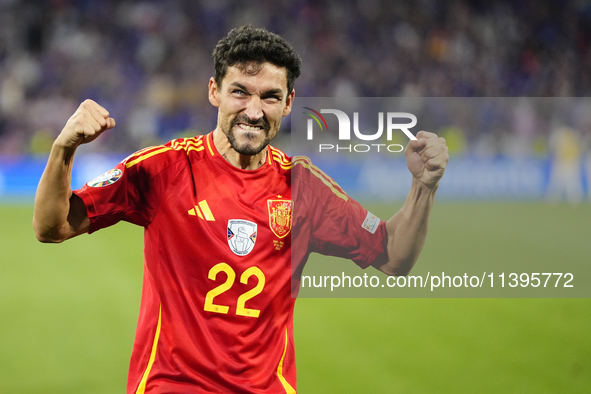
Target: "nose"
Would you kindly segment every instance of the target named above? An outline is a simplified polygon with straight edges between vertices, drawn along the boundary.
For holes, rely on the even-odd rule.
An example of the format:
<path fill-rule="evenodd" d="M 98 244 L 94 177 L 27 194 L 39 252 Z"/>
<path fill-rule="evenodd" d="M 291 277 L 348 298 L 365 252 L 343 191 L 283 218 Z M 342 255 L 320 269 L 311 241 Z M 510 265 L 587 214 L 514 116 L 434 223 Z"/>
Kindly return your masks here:
<path fill-rule="evenodd" d="M 245 113 L 252 121 L 256 121 L 262 117 L 263 117 L 262 102 L 261 98 L 256 95 L 251 95 L 248 101 L 246 108 Z"/>

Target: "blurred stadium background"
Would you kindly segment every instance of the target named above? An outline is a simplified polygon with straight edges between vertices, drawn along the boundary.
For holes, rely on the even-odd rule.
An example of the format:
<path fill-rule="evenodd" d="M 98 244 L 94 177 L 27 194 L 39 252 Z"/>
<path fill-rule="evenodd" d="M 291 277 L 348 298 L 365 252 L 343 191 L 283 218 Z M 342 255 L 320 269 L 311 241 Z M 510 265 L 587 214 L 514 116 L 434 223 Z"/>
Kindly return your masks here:
<path fill-rule="evenodd" d="M 587 265 L 591 254 L 591 101 L 591 2 L 583 0 L 561 1 L 360 1 L 248 1 L 212 0 L 198 1 L 0 0 L 0 393 L 123 393 L 140 298 L 142 261 L 142 229 L 124 224 L 56 246 L 37 244 L 31 228 L 33 194 L 53 140 L 81 101 L 90 97 L 106 107 L 117 120 L 117 128 L 80 150 L 73 184 L 77 188 L 135 150 L 183 136 L 207 133 L 215 127 L 216 112 L 207 99 L 206 84 L 213 72 L 210 51 L 229 29 L 246 23 L 267 28 L 289 39 L 304 61 L 302 76 L 295 85 L 299 97 L 507 97 L 506 123 L 492 127 L 450 124 L 435 131 L 447 136 L 453 159 L 432 219 L 431 231 L 421 260 L 441 262 L 442 267 L 456 259 L 494 264 L 495 260 Z M 432 393 L 485 392 L 588 393 L 591 389 L 591 342 L 588 335 L 591 318 L 589 299 L 299 299 L 295 319 L 300 393 Z M 387 205 L 362 182 L 349 182 L 345 188 L 353 194 L 360 192 L 371 211 L 385 218 L 399 206 L 401 196 L 394 191 L 396 206 Z M 322 167 L 333 177 L 372 172 L 348 158 Z M 285 121 L 277 145 L 289 149 L 290 121 Z M 546 116 L 558 107 L 560 118 Z M 499 119 L 494 110 L 487 120 Z"/>

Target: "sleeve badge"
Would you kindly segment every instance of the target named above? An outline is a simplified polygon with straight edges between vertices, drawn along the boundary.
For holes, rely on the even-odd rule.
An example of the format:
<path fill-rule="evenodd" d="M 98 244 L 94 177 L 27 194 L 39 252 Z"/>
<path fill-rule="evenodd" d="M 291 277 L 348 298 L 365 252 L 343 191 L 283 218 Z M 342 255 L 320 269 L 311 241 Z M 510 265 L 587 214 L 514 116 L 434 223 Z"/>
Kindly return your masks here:
<path fill-rule="evenodd" d="M 119 169 L 115 168 L 95 178 L 87 183 L 88 186 L 93 187 L 101 187 L 108 186 L 118 181 L 122 176 L 123 172 Z"/>

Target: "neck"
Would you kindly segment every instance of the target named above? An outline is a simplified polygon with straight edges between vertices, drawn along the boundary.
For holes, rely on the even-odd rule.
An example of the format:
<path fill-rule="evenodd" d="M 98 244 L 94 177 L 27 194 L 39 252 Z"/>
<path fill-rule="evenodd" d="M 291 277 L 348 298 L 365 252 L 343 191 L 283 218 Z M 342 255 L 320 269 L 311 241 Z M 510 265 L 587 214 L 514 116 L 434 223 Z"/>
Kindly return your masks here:
<path fill-rule="evenodd" d="M 235 167 L 246 170 L 253 170 L 262 166 L 266 159 L 267 150 L 266 148 L 256 155 L 244 155 L 239 153 L 233 149 L 225 134 L 218 128 L 214 129 L 213 138 L 213 142 L 219 154 L 227 161 Z"/>

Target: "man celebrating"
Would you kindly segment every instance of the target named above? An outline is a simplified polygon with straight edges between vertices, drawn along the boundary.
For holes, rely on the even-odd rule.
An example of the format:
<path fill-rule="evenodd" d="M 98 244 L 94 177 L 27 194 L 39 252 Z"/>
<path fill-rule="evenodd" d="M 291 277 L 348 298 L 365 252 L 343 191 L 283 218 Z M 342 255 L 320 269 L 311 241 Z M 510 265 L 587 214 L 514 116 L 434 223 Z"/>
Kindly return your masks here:
<path fill-rule="evenodd" d="M 174 140 L 162 146 L 146 148 L 128 157 L 110 171 L 73 192 L 70 188 L 72 162 L 76 148 L 116 125 L 107 110 L 91 100 L 84 101 L 67 123 L 55 142 L 39 185 L 35 203 L 34 229 L 41 242 L 60 242 L 86 232 L 90 233 L 124 220 L 145 227 L 145 266 L 141 307 L 128 378 L 127 393 L 296 393 L 296 373 L 292 323 L 297 283 L 311 251 L 345 257 L 365 268 L 371 265 L 389 275 L 407 275 L 424 245 L 433 199 L 449 158 L 444 140 L 431 133 L 419 132 L 416 141 L 410 141 L 405 152 L 413 183 L 404 207 L 387 222 L 382 222 L 350 198 L 335 182 L 304 157 L 291 158 L 268 144 L 277 135 L 282 117 L 290 114 L 295 94 L 294 83 L 300 72 L 300 58 L 283 38 L 266 31 L 248 26 L 232 30 L 214 49 L 215 77 L 209 80 L 209 101 L 219 108 L 217 126 L 209 135 Z M 372 226 L 361 226 L 370 219 Z"/>

